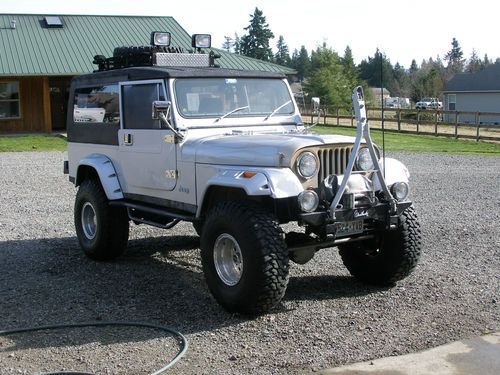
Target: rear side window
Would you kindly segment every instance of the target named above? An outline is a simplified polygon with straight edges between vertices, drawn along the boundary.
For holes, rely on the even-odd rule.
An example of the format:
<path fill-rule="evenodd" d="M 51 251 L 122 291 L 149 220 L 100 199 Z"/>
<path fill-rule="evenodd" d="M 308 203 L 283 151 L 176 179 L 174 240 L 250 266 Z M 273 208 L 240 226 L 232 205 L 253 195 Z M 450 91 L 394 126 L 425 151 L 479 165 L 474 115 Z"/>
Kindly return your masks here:
<path fill-rule="evenodd" d="M 76 123 L 111 123 L 115 124 L 119 123 L 120 116 L 119 109 L 119 92 L 118 85 L 107 85 L 104 86 L 81 88 L 75 90 L 73 114 L 73 121 Z"/>

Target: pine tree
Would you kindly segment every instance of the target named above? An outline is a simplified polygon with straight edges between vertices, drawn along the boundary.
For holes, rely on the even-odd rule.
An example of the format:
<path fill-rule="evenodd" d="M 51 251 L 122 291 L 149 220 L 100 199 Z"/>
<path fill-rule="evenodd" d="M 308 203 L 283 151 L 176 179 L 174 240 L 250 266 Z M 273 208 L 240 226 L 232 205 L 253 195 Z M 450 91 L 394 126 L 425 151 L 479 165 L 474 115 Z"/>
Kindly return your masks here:
<path fill-rule="evenodd" d="M 310 67 L 311 63 L 308 52 L 304 45 L 302 45 L 300 51 L 294 50 L 294 53 L 292 55 L 291 67 L 297 71 L 297 78 L 301 81 L 309 75 Z"/>
<path fill-rule="evenodd" d="M 410 73 L 404 69 L 405 68 L 398 63 L 396 63 L 394 67 L 394 71 L 395 85 L 396 89 L 392 96 L 398 97 L 402 97 L 406 98 L 410 97 L 411 91 L 411 86 Z"/>
<path fill-rule="evenodd" d="M 463 57 L 463 52 L 456 38 L 453 38 L 452 43 L 452 48 L 445 56 L 445 58 L 448 63 L 447 68 L 449 74 L 449 78 L 450 78 L 457 73 L 463 72 L 465 63 L 465 59 Z"/>
<path fill-rule="evenodd" d="M 344 56 L 341 59 L 341 63 L 343 67 L 344 73 L 351 81 L 355 81 L 359 79 L 359 71 L 354 62 L 354 61 L 351 48 L 347 46 L 344 52 Z"/>
<path fill-rule="evenodd" d="M 277 46 L 277 52 L 274 57 L 275 63 L 281 65 L 285 66 L 289 66 L 291 62 L 289 51 L 288 47 L 284 40 L 284 38 L 281 34 L 278 39 Z"/>
<path fill-rule="evenodd" d="M 241 39 L 237 33 L 235 33 L 235 35 L 233 45 L 233 50 L 235 54 L 241 54 Z"/>
<path fill-rule="evenodd" d="M 409 73 L 411 74 L 417 71 L 418 70 L 418 66 L 415 59 L 412 59 L 412 61 L 409 69 Z"/>
<path fill-rule="evenodd" d="M 478 56 L 475 50 L 476 49 L 473 49 L 467 65 L 465 70 L 470 73 L 474 73 L 480 70 L 484 69 L 483 63 L 482 62 Z"/>
<path fill-rule="evenodd" d="M 231 52 L 232 46 L 233 48 L 233 43 L 234 43 L 232 38 L 227 36 L 224 36 L 225 41 L 224 42 L 222 46 L 222 49 L 226 50 L 227 52 Z"/>
<path fill-rule="evenodd" d="M 370 87 L 380 87 L 381 83 L 391 94 L 396 90 L 393 68 L 390 62 L 385 55 L 377 49 L 374 56 L 362 61 L 359 66 L 361 79 L 365 80 Z"/>
<path fill-rule="evenodd" d="M 244 29 L 249 32 L 241 38 L 240 49 L 240 54 L 265 61 L 272 61 L 273 57 L 272 50 L 269 45 L 269 40 L 275 37 L 271 30 L 270 30 L 262 11 L 256 8 L 252 16 L 251 14 L 250 24 Z"/>
<path fill-rule="evenodd" d="M 491 64 L 492 64 L 492 61 L 489 59 L 487 54 L 485 53 L 482 63 L 484 69 L 485 68 Z"/>
<path fill-rule="evenodd" d="M 351 106 L 351 91 L 354 86 L 360 83 L 351 81 L 344 73 L 344 68 L 337 53 L 323 43 L 323 47 L 318 47 L 311 55 L 311 69 L 308 78 L 308 83 L 304 86 L 311 96 L 319 96 L 325 105 L 332 106 L 342 105 L 347 106 Z"/>

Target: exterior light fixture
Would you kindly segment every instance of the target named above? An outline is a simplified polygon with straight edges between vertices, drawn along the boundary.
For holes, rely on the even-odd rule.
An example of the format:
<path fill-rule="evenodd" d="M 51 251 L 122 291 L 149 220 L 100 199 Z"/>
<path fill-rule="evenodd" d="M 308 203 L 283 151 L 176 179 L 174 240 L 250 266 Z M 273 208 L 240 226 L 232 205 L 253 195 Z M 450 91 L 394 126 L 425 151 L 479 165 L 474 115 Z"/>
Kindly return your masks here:
<path fill-rule="evenodd" d="M 192 37 L 192 47 L 199 48 L 210 48 L 211 46 L 211 35 L 209 34 L 193 34 Z"/>
<path fill-rule="evenodd" d="M 151 35 L 151 45 L 156 46 L 170 46 L 171 38 L 171 33 L 167 32 L 152 32 Z"/>

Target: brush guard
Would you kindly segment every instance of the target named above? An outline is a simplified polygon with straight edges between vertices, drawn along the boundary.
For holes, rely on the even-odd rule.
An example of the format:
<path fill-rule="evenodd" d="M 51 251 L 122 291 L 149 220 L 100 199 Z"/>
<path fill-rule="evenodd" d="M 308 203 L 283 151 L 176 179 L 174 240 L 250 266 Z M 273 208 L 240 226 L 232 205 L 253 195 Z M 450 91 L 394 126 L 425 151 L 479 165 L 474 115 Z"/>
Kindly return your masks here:
<path fill-rule="evenodd" d="M 353 171 L 354 164 L 363 138 L 369 151 L 374 167 L 373 172 L 377 175 L 381 185 L 382 190 L 386 199 L 390 205 L 390 211 L 391 215 L 397 214 L 397 201 L 392 195 L 386 184 L 371 138 L 367 117 L 366 109 L 363 90 L 361 86 L 358 86 L 353 90 L 352 99 L 357 124 L 356 137 L 342 181 L 334 197 L 330 206 L 330 213 L 331 219 L 336 220 L 336 210 L 341 207 L 339 205 L 345 191 L 350 176 L 359 172 Z"/>

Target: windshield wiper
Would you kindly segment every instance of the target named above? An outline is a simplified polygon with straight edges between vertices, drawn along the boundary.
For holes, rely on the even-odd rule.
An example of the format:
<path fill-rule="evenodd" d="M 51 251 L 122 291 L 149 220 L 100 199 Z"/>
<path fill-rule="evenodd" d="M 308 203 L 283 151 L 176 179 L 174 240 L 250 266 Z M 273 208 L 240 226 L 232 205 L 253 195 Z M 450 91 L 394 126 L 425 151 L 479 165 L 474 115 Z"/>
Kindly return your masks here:
<path fill-rule="evenodd" d="M 215 120 L 215 122 L 217 122 L 234 113 L 238 112 L 242 110 L 247 109 L 249 108 L 248 104 L 247 106 L 239 107 L 234 109 L 220 117 Z"/>
<path fill-rule="evenodd" d="M 274 111 L 264 118 L 264 121 L 268 120 L 268 119 L 274 115 L 280 110 L 284 107 L 291 103 L 292 101 L 291 99 L 275 109 Z"/>

